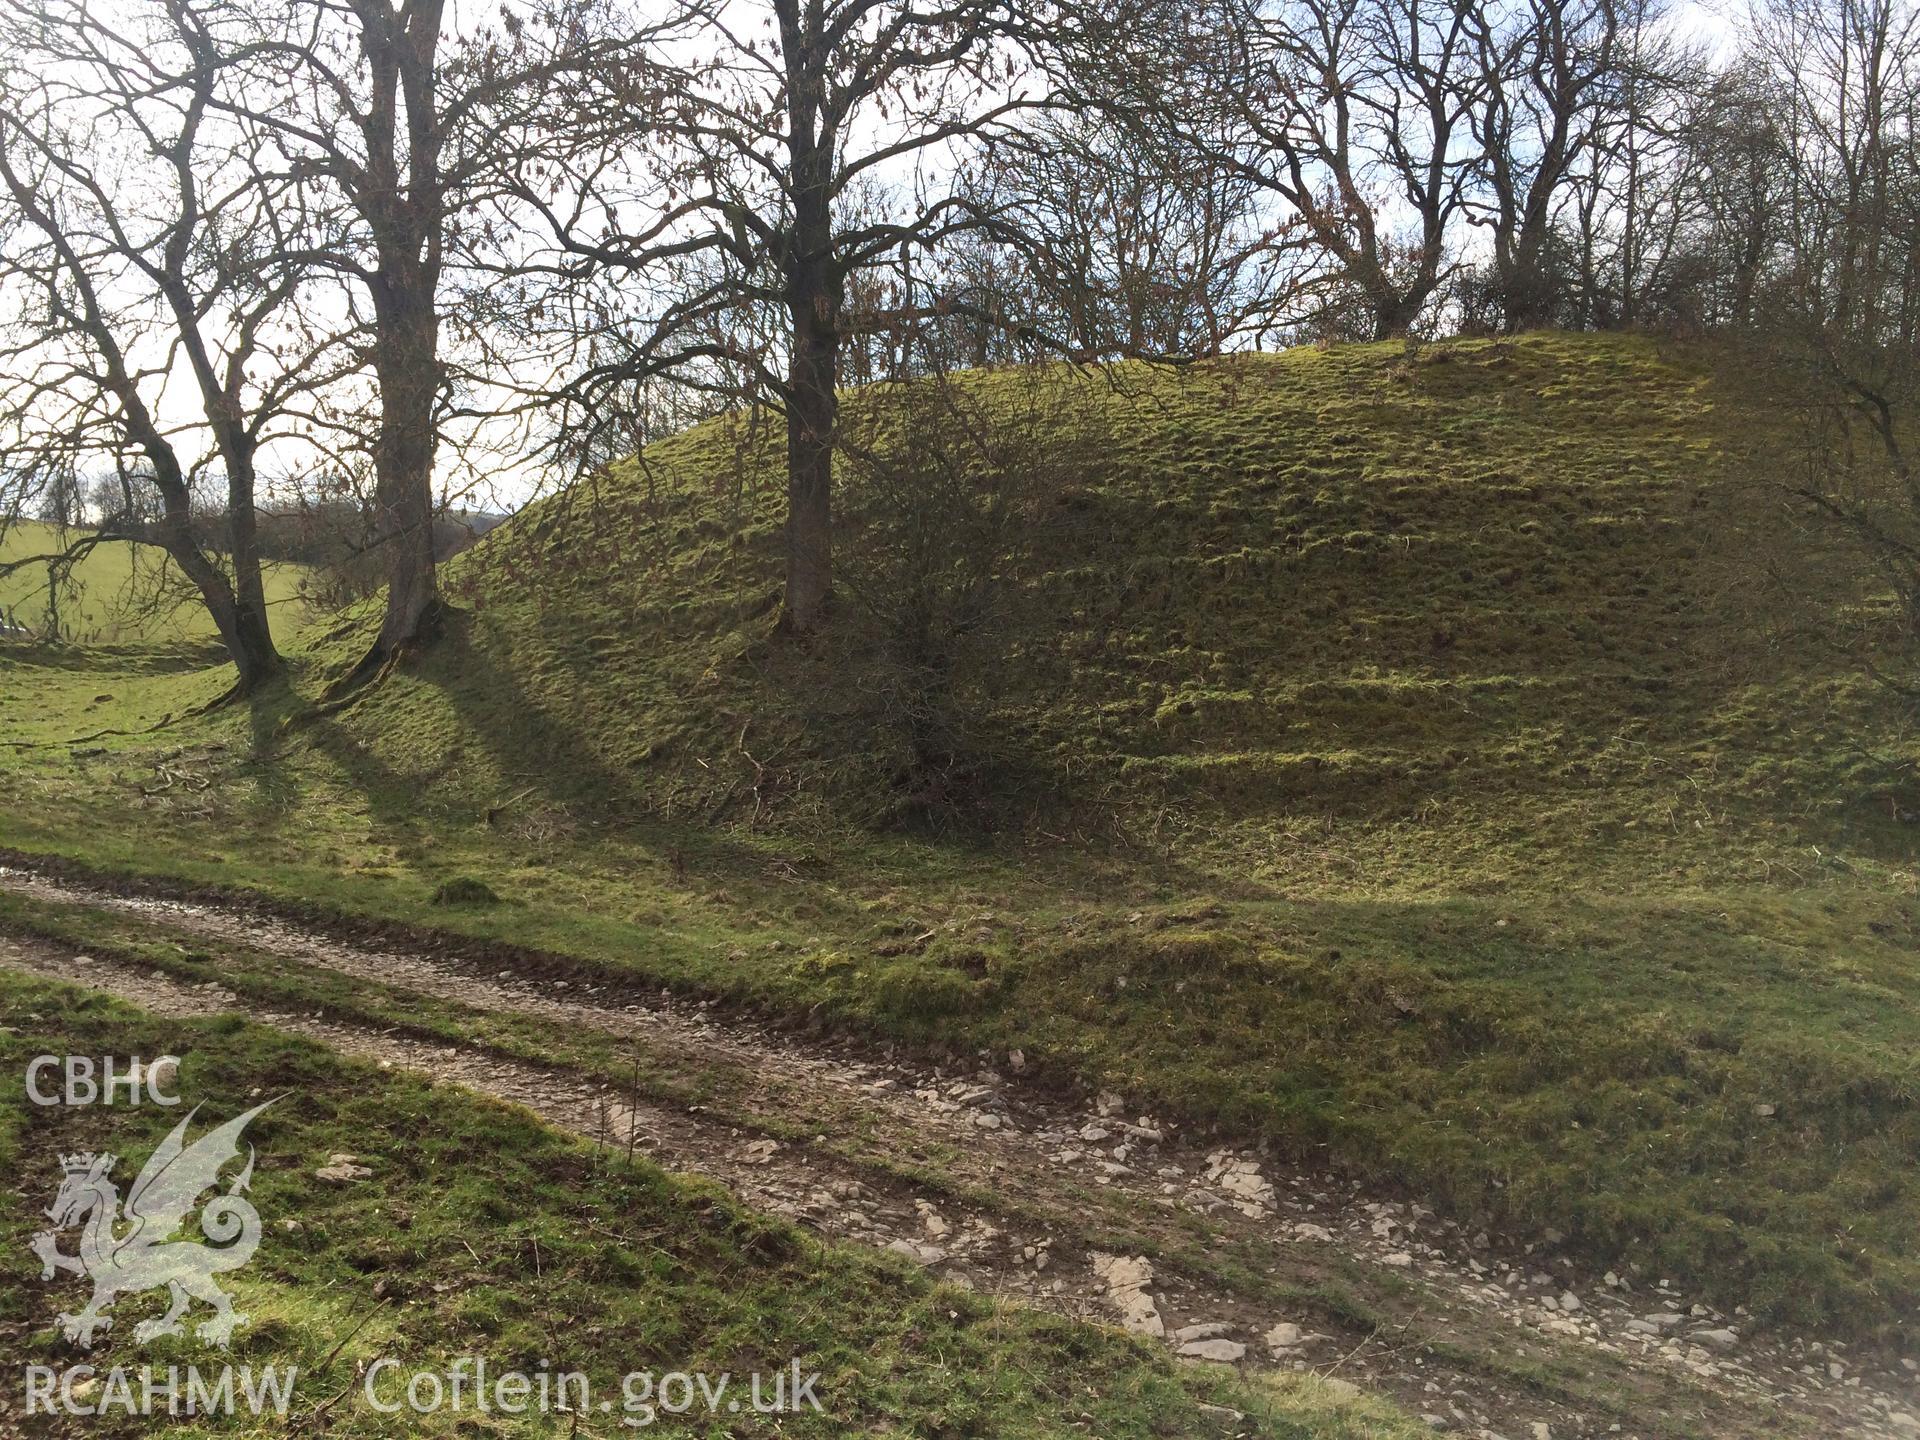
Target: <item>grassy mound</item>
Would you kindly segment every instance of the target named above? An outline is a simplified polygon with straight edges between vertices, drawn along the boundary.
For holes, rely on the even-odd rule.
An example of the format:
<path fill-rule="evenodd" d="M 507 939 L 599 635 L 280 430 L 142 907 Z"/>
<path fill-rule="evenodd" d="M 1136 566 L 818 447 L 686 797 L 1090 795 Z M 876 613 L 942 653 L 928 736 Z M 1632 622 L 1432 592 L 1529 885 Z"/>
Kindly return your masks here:
<path fill-rule="evenodd" d="M 1756 421 L 1693 356 L 1667 357 L 1644 339 L 1539 336 L 1516 344 L 1449 344 L 1406 362 L 1397 346 L 1245 357 L 1192 371 L 1046 380 L 994 374 L 970 381 L 982 413 L 1073 447 L 1073 462 L 1043 470 L 1002 554 L 991 635 L 956 662 L 954 704 L 1003 827 L 1083 830 L 1252 858 L 1255 879 L 1290 880 L 1332 826 L 1448 834 L 1446 875 L 1470 864 L 1497 874 L 1618 844 L 1691 862 L 1702 848 L 1632 831 L 1693 825 L 1674 780 L 1763 823 L 1795 810 L 1857 811 L 1880 778 L 1841 736 L 1850 723 L 1870 735 L 1878 697 L 1819 645 L 1781 646 L 1783 627 L 1821 626 L 1857 597 L 1829 578 L 1803 612 L 1751 582 L 1738 552 L 1765 544 L 1751 506 L 1779 504 L 1729 481 L 1729 452 Z M 549 750 L 541 779 L 620 813 L 836 823 L 902 814 L 899 726 L 873 694 L 897 669 L 875 659 L 884 629 L 850 597 L 828 642 L 806 651 L 772 643 L 781 480 L 774 440 L 722 421 L 656 447 L 645 465 L 521 517 L 452 578 L 470 608 L 458 635 L 410 690 L 394 692 L 375 731 L 383 753 L 415 770 L 439 760 L 479 793 L 510 785 L 530 751 Z M 862 572 L 871 536 L 858 472 L 848 476 L 841 570 Z M 898 394 L 859 396 L 853 412 L 904 404 Z"/>
<path fill-rule="evenodd" d="M 969 379 L 980 415 L 1059 442 L 1008 446 L 994 483 L 1029 480 L 987 553 L 932 546 L 933 650 L 900 644 L 901 548 L 972 524 L 912 525 L 882 468 L 849 474 L 840 623 L 816 646 L 777 639 L 779 460 L 771 437 L 721 421 L 656 447 L 641 464 L 526 513 L 448 569 L 462 611 L 421 667 L 278 749 L 269 738 L 291 695 L 153 738 L 18 752 L 0 775 L 0 842 L 503 939 L 774 1009 L 958 1050 L 1020 1048 L 1042 1072 L 1124 1088 L 1145 1104 L 1406 1185 L 1477 1222 L 1563 1238 L 1590 1258 L 1769 1315 L 1893 1335 L 1920 1296 L 1915 994 L 1920 991 L 1912 735 L 1846 650 L 1882 621 L 1875 596 L 1780 507 L 1789 418 L 1754 381 L 1643 338 L 1533 336 L 1522 340 L 1248 356 L 1185 371 Z M 185 709 L 219 680 L 149 655 L 9 662 L 0 740 L 51 741 Z M 349 625 L 305 637 L 305 685 L 351 661 L 361 636 Z M 491 908 L 432 907 L 434 888 L 466 876 L 511 899 Z M 856 426 L 899 414 L 898 391 L 852 399 Z M 996 584 L 968 589 L 982 553 Z"/>

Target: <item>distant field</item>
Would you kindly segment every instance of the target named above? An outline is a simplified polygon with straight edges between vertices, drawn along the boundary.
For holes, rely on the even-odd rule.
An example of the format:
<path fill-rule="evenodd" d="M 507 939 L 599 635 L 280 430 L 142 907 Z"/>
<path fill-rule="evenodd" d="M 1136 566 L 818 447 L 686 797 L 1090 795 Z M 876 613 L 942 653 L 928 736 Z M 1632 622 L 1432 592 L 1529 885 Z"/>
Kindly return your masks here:
<path fill-rule="evenodd" d="M 78 643 L 127 643 L 200 639 L 215 634 L 209 618 L 156 548 L 115 541 L 98 547 L 72 569 L 71 583 L 58 599 L 62 637 Z M 47 625 L 49 610 L 46 568 L 37 565 L 0 578 L 0 617 L 38 633 Z M 27 520 L 10 526 L 0 538 L 0 564 L 61 549 L 58 532 L 49 523 Z M 265 585 L 280 628 L 305 617 L 299 591 L 302 566 L 268 565 Z"/>

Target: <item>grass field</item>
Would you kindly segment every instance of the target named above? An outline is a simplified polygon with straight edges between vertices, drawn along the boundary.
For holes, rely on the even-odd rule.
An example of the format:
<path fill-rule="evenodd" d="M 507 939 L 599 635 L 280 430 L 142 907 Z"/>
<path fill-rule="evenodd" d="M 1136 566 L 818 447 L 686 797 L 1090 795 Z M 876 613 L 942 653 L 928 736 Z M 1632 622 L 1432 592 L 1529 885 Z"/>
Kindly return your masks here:
<path fill-rule="evenodd" d="M 215 628 L 176 572 L 166 565 L 159 549 L 114 541 L 94 548 L 71 569 L 67 585 L 57 599 L 62 638 L 78 644 L 117 644 L 212 639 Z M 45 633 L 49 618 L 46 568 L 36 565 L 0 578 L 0 615 L 36 634 Z M 274 623 L 283 630 L 296 628 L 304 618 L 299 566 L 272 563 L 265 567 L 264 580 Z M 10 524 L 0 538 L 0 564 L 62 550 L 60 531 L 44 521 L 22 520 Z"/>
<path fill-rule="evenodd" d="M 355 655 L 362 619 L 301 634 L 294 691 L 142 738 L 63 739 L 150 724 L 219 693 L 223 680 L 164 647 L 111 654 L 7 652 L 0 720 L 0 770 L 0 844 L 512 942 L 773 1011 L 955 1051 L 1020 1047 L 1045 1076 L 1095 1085 L 1403 1187 L 1469 1221 L 1541 1236 L 1763 1316 L 1898 1341 L 1920 1295 L 1919 958 L 1913 732 L 1849 655 L 1881 622 L 1875 597 L 1779 505 L 1781 409 L 1709 356 L 1636 338 L 1534 336 L 1510 343 L 1338 348 L 1057 385 L 1087 457 L 1007 555 L 994 649 L 968 653 L 954 684 L 968 788 L 944 809 L 913 793 L 873 634 L 852 608 L 832 639 L 803 651 L 775 639 L 777 470 L 767 447 L 718 423 L 657 447 L 647 465 L 517 519 L 448 570 L 460 611 L 433 653 L 344 714 L 278 735 L 278 722 Z M 473 909 L 432 904 L 439 885 L 475 876 L 505 901 Z"/>
<path fill-rule="evenodd" d="M 815 1242 L 791 1227 L 744 1212 L 713 1187 L 668 1177 L 650 1164 L 559 1136 L 525 1113 L 338 1058 L 324 1048 L 235 1021 L 170 1021 L 70 989 L 0 974 L 0 1059 L 7 1077 L 0 1114 L 0 1152 L 9 1200 L 0 1223 L 0 1334 L 10 1355 L 61 1370 L 74 1358 L 47 1326 L 54 1308 L 79 1310 L 87 1284 L 68 1276 L 44 1285 L 26 1243 L 61 1180 L 61 1154 L 114 1149 L 122 1189 L 182 1110 L 29 1106 L 19 1089 L 28 1057 L 46 1051 L 184 1057 L 177 1089 L 203 1104 L 191 1135 L 273 1097 L 246 1135 L 256 1154 L 250 1191 L 265 1235 L 252 1262 L 221 1281 L 248 1320 L 225 1355 L 189 1335 L 135 1344 L 133 1324 L 165 1309 L 163 1293 L 123 1297 L 88 1360 L 102 1377 L 113 1365 L 295 1370 L 288 1415 L 168 1423 L 170 1433 L 278 1434 L 321 1425 L 336 1435 L 392 1435 L 396 1424 L 366 1399 L 365 1368 L 386 1358 L 384 1375 L 447 1374 L 460 1357 L 484 1357 L 492 1374 L 579 1371 L 616 1410 L 572 1418 L 578 1433 L 622 1433 L 632 1373 L 731 1374 L 743 1410 L 673 1416 L 657 1408 L 647 1433 L 837 1436 L 876 1433 L 1058 1435 L 1067 1426 L 1114 1437 L 1224 1434 L 1202 1403 L 1229 1404 L 1251 1418 L 1232 1430 L 1302 1440 L 1389 1440 L 1424 1432 L 1375 1402 L 1330 1403 L 1307 1378 L 1251 1389 L 1219 1371 L 1182 1367 L 1140 1341 L 935 1286 L 903 1265 Z M 408 1434 L 558 1434 L 568 1416 L 475 1414 L 470 1389 L 466 1411 L 404 1416 Z M 771 1374 L 795 1361 L 818 1380 L 819 1411 L 752 1415 L 748 1372 Z M 148 1435 L 154 1423 L 113 1405 L 100 1378 L 80 1401 L 107 1407 L 85 1433 Z M 330 1187 L 312 1174 L 336 1153 L 353 1153 L 374 1179 Z M 24 1394 L 10 1385 L 0 1407 L 32 1434 L 53 1422 L 18 1416 Z M 403 1402 L 405 1379 L 374 1387 L 383 1405 Z"/>

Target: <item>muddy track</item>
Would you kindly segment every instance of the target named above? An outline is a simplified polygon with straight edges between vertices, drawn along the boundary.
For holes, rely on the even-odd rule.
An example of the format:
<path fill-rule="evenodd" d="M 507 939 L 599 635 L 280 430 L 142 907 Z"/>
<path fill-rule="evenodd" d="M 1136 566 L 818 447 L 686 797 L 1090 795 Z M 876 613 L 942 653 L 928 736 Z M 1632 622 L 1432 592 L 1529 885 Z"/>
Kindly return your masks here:
<path fill-rule="evenodd" d="M 1720 1316 L 1646 1280 L 1593 1279 L 1563 1259 L 1467 1232 L 1420 1209 L 1251 1152 L 1222 1151 L 1104 1095 L 1089 1109 L 1026 1085 L 1010 1065 L 955 1068 L 885 1060 L 857 1047 L 812 1042 L 657 992 L 521 969 L 495 955 L 343 940 L 277 916 L 0 867 L 0 889 L 47 905 L 98 909 L 159 933 L 215 941 L 286 968 L 323 972 L 461 1012 L 513 1017 L 567 1033 L 611 1036 L 688 1085 L 665 1093 L 339 1014 L 278 1012 L 213 979 L 198 982 L 30 935 L 0 941 L 0 964 L 105 990 L 163 1014 L 192 1015 L 234 1010 L 353 1054 L 524 1105 L 546 1120 L 623 1152 L 629 1145 L 670 1169 L 713 1177 L 753 1205 L 836 1237 L 889 1250 L 950 1282 L 1163 1336 L 1174 1348 L 1249 1365 L 1309 1370 L 1387 1392 L 1440 1429 L 1516 1439 L 1548 1435 L 1920 1437 L 1911 1376 L 1858 1368 L 1813 1338 L 1748 1334 L 1745 1318 Z"/>

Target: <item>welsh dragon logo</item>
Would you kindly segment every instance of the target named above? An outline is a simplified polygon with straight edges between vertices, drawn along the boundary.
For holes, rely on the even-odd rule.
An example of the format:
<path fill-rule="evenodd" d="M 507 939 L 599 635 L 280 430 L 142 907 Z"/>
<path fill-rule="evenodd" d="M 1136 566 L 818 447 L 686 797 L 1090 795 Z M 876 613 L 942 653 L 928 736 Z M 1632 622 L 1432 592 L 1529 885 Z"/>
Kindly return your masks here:
<path fill-rule="evenodd" d="M 182 1318 L 194 1299 L 212 1306 L 215 1314 L 194 1328 L 199 1337 L 225 1349 L 235 1328 L 247 1322 L 213 1278 L 245 1265 L 258 1247 L 260 1216 L 244 1195 L 251 1182 L 254 1152 L 249 1144 L 245 1166 L 232 1179 L 225 1193 L 210 1199 L 200 1212 L 200 1230 L 213 1245 L 173 1237 L 205 1190 L 217 1185 L 220 1169 L 239 1154 L 241 1133 L 271 1099 L 186 1144 L 184 1137 L 198 1107 L 180 1122 L 154 1151 L 134 1181 L 123 1208 L 118 1188 L 109 1177 L 118 1157 L 110 1153 L 81 1152 L 60 1157 L 65 1176 L 53 1205 L 44 1212 L 55 1225 L 29 1242 L 43 1264 L 42 1280 L 51 1280 L 61 1270 L 87 1275 L 95 1286 L 89 1302 L 78 1314 L 59 1314 L 58 1322 L 66 1339 L 90 1349 L 96 1332 L 112 1328 L 107 1310 L 121 1294 L 167 1286 L 171 1303 L 165 1315 L 136 1324 L 132 1335 L 139 1343 L 183 1331 Z M 83 1225 L 77 1256 L 57 1250 L 57 1231 Z"/>

